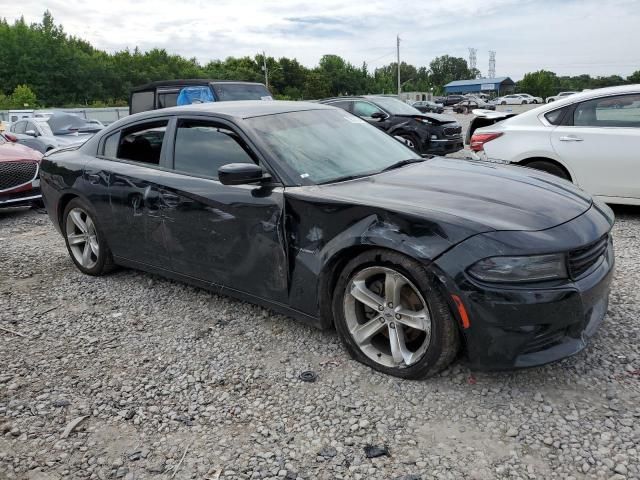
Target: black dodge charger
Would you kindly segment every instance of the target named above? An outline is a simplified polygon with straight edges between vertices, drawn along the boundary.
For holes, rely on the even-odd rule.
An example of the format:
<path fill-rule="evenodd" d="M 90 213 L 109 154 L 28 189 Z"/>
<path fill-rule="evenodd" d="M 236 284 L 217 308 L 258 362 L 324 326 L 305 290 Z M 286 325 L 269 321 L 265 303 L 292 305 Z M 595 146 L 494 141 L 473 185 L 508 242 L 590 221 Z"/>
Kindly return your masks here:
<path fill-rule="evenodd" d="M 384 372 L 406 378 L 424 378 L 446 367 L 462 349 L 471 365 L 478 368 L 507 368 L 539 365 L 580 352 L 605 316 L 614 261 L 610 231 L 614 220 L 611 211 L 571 184 L 539 171 L 509 166 L 440 158 L 424 159 L 392 137 L 336 107 L 300 102 L 244 102 L 192 105 L 142 113 L 119 120 L 79 147 L 46 155 L 41 168 L 42 191 L 50 218 L 64 237 L 72 261 L 85 274 L 100 275 L 119 265 L 157 273 L 268 307 L 321 328 L 335 327 L 352 357 Z"/>

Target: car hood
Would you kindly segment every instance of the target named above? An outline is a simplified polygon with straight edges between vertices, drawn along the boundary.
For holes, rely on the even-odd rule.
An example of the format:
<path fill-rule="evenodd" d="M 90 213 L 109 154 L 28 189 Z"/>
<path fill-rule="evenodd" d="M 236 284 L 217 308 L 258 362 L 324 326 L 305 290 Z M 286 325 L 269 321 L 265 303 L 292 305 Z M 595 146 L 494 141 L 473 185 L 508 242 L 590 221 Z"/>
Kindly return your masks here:
<path fill-rule="evenodd" d="M 420 118 L 424 118 L 435 124 L 439 124 L 456 123 L 457 121 L 456 119 L 450 116 L 433 113 L 422 113 L 418 114 L 405 115 L 405 114 L 395 116 L 399 117 L 416 118 L 416 117 Z"/>
<path fill-rule="evenodd" d="M 542 172 L 517 166 L 507 166 L 475 161 L 435 158 L 427 161 L 355 180 L 319 186 L 323 198 L 328 198 L 421 216 L 430 219 L 438 219 L 472 229 L 475 233 L 510 230 L 519 231 L 534 231 L 548 229 L 568 221 L 582 214 L 590 208 L 592 201 L 590 196 L 569 183 Z"/>
<path fill-rule="evenodd" d="M 40 160 L 43 155 L 39 152 L 22 144 L 10 142 L 0 144 L 0 162 L 22 160 Z"/>

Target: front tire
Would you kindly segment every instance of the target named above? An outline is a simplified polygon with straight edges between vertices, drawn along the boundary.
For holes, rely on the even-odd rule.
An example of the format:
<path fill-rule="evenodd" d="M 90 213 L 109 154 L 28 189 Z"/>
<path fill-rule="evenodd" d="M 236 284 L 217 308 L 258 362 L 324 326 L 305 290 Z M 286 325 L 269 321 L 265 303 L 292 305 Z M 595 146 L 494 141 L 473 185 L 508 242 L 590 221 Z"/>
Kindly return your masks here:
<path fill-rule="evenodd" d="M 385 250 L 369 250 L 359 255 L 347 264 L 338 281 L 333 295 L 333 311 L 336 328 L 344 345 L 354 359 L 384 373 L 405 379 L 421 379 L 436 374 L 451 363 L 459 352 L 460 340 L 456 322 L 443 296 L 422 266 L 401 254 Z"/>
<path fill-rule="evenodd" d="M 94 276 L 99 276 L 109 272 L 113 269 L 113 257 L 91 206 L 85 201 L 79 198 L 75 198 L 69 202 L 64 211 L 62 222 L 62 229 L 69 254 L 76 267 L 83 273 Z"/>
<path fill-rule="evenodd" d="M 419 146 L 419 142 L 416 136 L 409 134 L 403 134 L 399 136 L 405 140 L 407 146 L 416 152 L 420 154 L 421 150 Z"/>

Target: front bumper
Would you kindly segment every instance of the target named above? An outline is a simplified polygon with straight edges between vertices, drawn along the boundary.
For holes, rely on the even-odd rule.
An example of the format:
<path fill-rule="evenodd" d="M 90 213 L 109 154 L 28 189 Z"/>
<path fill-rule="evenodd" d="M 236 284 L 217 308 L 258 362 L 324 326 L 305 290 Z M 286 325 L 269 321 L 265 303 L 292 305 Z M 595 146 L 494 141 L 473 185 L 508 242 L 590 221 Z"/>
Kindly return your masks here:
<path fill-rule="evenodd" d="M 515 286 L 509 285 L 483 284 L 473 279 L 463 271 L 459 271 L 448 283 L 447 288 L 460 297 L 469 317 L 469 327 L 463 330 L 469 364 L 473 368 L 483 370 L 497 370 L 536 366 L 559 360 L 575 354 L 583 350 L 602 322 L 607 312 L 609 293 L 614 270 L 614 258 L 613 245 L 610 238 L 607 250 L 600 261 L 581 277 L 573 281 L 567 280 L 555 283 L 544 283 Z M 453 265 L 452 257 L 457 249 L 452 250 L 436 263 L 446 271 Z M 569 226 L 555 227 L 563 230 L 570 230 L 573 223 L 588 223 L 583 219 L 569 222 Z M 601 223 L 596 229 L 598 234 L 606 234 L 610 228 Z"/>
<path fill-rule="evenodd" d="M 40 187 L 40 183 L 38 178 L 27 185 L 17 189 L 8 191 L 0 192 L 0 208 L 24 206 L 30 205 L 41 200 L 42 198 Z"/>
<path fill-rule="evenodd" d="M 458 138 L 450 139 L 444 139 L 430 140 L 426 153 L 430 154 L 439 155 L 444 155 L 456 152 L 463 149 L 464 147 L 462 136 Z"/>

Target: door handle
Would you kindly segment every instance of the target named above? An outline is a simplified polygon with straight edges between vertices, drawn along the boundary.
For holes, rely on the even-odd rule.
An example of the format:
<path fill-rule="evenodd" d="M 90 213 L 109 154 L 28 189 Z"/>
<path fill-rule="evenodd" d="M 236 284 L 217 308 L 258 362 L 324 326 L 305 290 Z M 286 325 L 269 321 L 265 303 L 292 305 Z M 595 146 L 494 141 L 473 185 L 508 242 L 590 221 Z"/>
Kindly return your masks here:
<path fill-rule="evenodd" d="M 582 138 L 571 135 L 568 136 L 563 136 L 559 137 L 560 142 L 561 141 L 568 142 L 579 142 L 584 140 Z"/>

